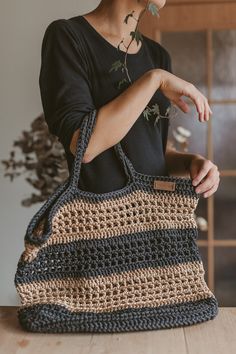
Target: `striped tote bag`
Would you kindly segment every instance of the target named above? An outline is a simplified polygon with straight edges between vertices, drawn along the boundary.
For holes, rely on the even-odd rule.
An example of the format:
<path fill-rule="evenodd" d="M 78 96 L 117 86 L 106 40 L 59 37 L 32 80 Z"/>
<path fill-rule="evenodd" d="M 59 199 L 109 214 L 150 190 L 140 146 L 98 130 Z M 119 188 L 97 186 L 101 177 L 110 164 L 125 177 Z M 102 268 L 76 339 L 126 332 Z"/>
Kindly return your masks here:
<path fill-rule="evenodd" d="M 28 225 L 24 239 L 24 249 L 18 261 L 14 282 L 21 301 L 16 313 L 20 324 L 25 331 L 48 333 L 79 332 L 118 332 L 163 329 L 192 325 L 213 319 L 218 313 L 218 301 L 205 282 L 205 272 L 197 244 L 198 230 L 194 214 L 200 196 L 195 191 L 190 178 L 182 177 L 147 175 L 136 171 L 119 143 L 113 147 L 127 177 L 127 184 L 121 189 L 99 194 L 79 189 L 78 184 L 83 156 L 86 149 L 96 121 L 97 111 L 93 109 L 83 120 L 77 145 L 72 171 L 67 180 L 59 186 L 33 217 Z"/>

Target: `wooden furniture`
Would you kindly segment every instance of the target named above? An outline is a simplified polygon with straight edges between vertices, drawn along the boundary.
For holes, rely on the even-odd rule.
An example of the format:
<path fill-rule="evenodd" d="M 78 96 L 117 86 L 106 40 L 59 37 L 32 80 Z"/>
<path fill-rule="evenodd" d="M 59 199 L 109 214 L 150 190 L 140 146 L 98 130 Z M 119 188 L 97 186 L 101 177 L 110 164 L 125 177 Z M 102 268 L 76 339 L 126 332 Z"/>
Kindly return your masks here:
<path fill-rule="evenodd" d="M 236 351 L 236 308 L 220 308 L 219 313 L 215 319 L 196 325 L 180 328 L 161 330 L 131 332 L 127 333 L 99 334 L 80 333 L 66 334 L 46 334 L 26 332 L 21 329 L 17 320 L 17 307 L 0 307 L 0 354 L 55 354 L 53 353 L 62 354 L 66 353 L 71 354 L 150 354 L 158 353 L 165 354 L 197 354 L 201 353 L 214 354 L 223 354 L 221 353 L 234 354 Z"/>
<path fill-rule="evenodd" d="M 236 31 L 236 1 L 216 0 L 167 0 L 164 8 L 160 10 L 160 19 L 147 12 L 140 24 L 141 31 L 148 36 L 161 43 L 165 33 L 174 35 L 178 33 L 182 35 L 183 41 L 187 47 L 188 43 L 185 34 L 192 33 L 205 33 L 205 37 L 203 49 L 201 56 L 204 56 L 203 77 L 205 74 L 204 85 L 206 89 L 205 94 L 213 110 L 213 116 L 207 124 L 206 142 L 206 152 L 205 156 L 209 159 L 216 162 L 218 156 L 215 152 L 217 147 L 216 134 L 214 136 L 215 120 L 223 122 L 222 115 L 226 116 L 224 124 L 233 124 L 234 120 L 236 126 L 236 117 L 231 114 L 230 123 L 226 113 L 235 108 L 236 112 L 236 81 L 230 92 L 226 90 L 223 94 L 215 96 L 215 82 L 217 82 L 217 68 L 216 63 L 218 51 L 215 55 L 214 48 L 214 33 L 219 32 L 223 33 L 226 40 L 230 37 L 230 30 L 232 30 L 231 35 Z M 207 198 L 206 215 L 208 226 L 208 230 L 203 238 L 198 240 L 198 245 L 206 255 L 207 282 L 210 289 L 214 292 L 216 288 L 216 283 L 219 278 L 219 270 L 223 273 L 217 289 L 220 293 L 224 292 L 225 283 L 223 277 L 229 277 L 229 270 L 224 270 L 219 260 L 228 258 L 236 259 L 236 232 L 231 229 L 231 231 L 227 230 L 227 225 L 234 225 L 235 214 L 233 208 L 230 207 L 223 217 L 220 211 L 216 216 L 216 200 L 217 194 Z M 235 159 L 231 158 L 230 166 L 226 163 L 218 165 L 221 175 L 222 195 L 224 192 L 226 184 L 234 189 L 236 173 L 236 163 Z M 227 287 L 231 293 L 228 297 L 230 305 L 224 303 L 220 303 L 221 306 L 235 306 L 232 302 L 233 293 L 236 288 L 236 276 L 227 279 Z M 230 73 L 234 72 L 234 65 L 228 63 L 228 53 L 225 51 L 225 67 L 232 65 L 225 69 L 225 80 L 231 76 L 233 81 L 235 76 Z M 221 147 L 226 157 L 228 151 L 227 144 L 236 144 L 232 141 L 225 141 L 225 145 L 218 147 L 218 152 Z M 216 235 L 218 226 L 221 221 L 222 228 L 224 235 Z M 225 209 L 225 205 L 220 206 L 218 201 L 218 208 Z M 226 50 L 222 44 L 222 53 Z M 228 199 L 224 203 L 229 206 Z M 230 133 L 234 127 L 228 129 Z M 218 135 L 222 131 L 218 128 Z M 224 80 L 221 74 L 222 85 Z M 198 65 L 198 59 L 194 61 Z M 233 268 L 232 262 L 229 268 Z M 188 77 L 187 71 L 185 76 Z"/>

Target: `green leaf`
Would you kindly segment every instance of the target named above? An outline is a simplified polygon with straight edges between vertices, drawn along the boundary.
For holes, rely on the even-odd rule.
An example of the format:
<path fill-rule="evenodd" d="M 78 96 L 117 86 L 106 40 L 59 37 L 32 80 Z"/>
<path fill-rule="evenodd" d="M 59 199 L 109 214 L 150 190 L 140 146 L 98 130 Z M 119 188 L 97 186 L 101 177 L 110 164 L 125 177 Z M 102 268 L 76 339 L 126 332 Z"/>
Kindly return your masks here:
<path fill-rule="evenodd" d="M 134 9 L 131 14 L 130 12 L 125 18 L 124 21 L 127 25 L 129 17 L 133 17 Z"/>
<path fill-rule="evenodd" d="M 148 120 L 149 120 L 149 116 L 151 115 L 152 109 L 148 106 L 147 105 L 143 112 L 143 116 Z"/>
<path fill-rule="evenodd" d="M 157 5 L 151 2 L 150 2 L 148 6 L 148 10 L 150 11 L 152 15 L 158 16 L 159 14 Z"/>
<path fill-rule="evenodd" d="M 122 79 L 124 80 L 119 81 L 118 85 L 118 89 L 120 89 L 123 84 L 128 82 L 126 78 Z"/>
<path fill-rule="evenodd" d="M 153 113 L 159 116 L 160 114 L 160 109 L 158 104 L 156 103 L 151 107 L 153 107 L 152 110 Z"/>
<path fill-rule="evenodd" d="M 123 67 L 123 63 L 119 60 L 114 62 L 113 62 L 111 67 L 109 71 L 109 72 L 116 71 L 120 68 Z"/>
<path fill-rule="evenodd" d="M 158 115 L 155 119 L 154 124 L 155 126 L 157 124 L 160 118 Z"/>
<path fill-rule="evenodd" d="M 137 43 L 138 46 L 140 40 L 141 42 L 143 39 L 142 35 L 140 31 L 136 30 L 137 31 L 131 31 L 130 34 L 132 38 L 133 41 L 135 39 Z"/>
<path fill-rule="evenodd" d="M 168 106 L 166 110 L 165 115 L 166 116 L 169 114 L 171 106 Z"/>

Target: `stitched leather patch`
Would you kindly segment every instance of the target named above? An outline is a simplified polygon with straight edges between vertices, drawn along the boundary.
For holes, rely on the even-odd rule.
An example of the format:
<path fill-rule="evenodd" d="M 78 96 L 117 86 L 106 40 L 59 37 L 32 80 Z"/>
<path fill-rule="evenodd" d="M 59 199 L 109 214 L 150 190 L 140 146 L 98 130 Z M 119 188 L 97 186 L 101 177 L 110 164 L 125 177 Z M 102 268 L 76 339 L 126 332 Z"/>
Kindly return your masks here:
<path fill-rule="evenodd" d="M 154 180 L 154 184 L 153 185 L 154 189 L 165 190 L 170 191 L 174 191 L 175 189 L 175 182 L 168 181 Z"/>

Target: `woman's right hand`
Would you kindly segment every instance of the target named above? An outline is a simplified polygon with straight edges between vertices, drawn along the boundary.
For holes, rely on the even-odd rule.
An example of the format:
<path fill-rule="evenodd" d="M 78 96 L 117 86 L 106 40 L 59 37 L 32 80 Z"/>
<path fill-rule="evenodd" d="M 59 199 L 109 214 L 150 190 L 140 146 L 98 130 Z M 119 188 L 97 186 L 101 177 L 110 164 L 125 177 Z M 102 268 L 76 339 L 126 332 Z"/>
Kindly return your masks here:
<path fill-rule="evenodd" d="M 165 70 L 161 69 L 155 69 L 159 83 L 159 88 L 166 97 L 176 105 L 184 112 L 187 113 L 189 110 L 189 105 L 180 97 L 184 95 L 188 97 L 192 100 L 196 107 L 197 111 L 199 115 L 199 122 L 209 121 L 209 116 L 212 112 L 207 99 L 193 84 L 180 78 L 169 72 Z"/>

